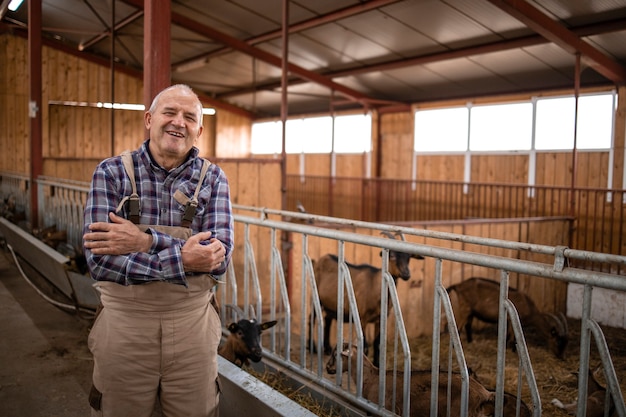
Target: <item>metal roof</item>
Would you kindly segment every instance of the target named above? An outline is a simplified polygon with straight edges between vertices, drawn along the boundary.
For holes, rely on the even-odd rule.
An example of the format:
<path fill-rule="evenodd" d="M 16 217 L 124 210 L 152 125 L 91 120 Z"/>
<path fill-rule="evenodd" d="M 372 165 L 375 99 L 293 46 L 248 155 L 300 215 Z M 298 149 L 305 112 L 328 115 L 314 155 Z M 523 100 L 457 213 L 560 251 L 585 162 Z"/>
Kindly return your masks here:
<path fill-rule="evenodd" d="M 559 0 L 369 0 L 290 0 L 289 6 L 289 81 L 287 99 L 289 115 L 355 108 L 396 108 L 422 102 L 558 89 L 574 87 L 576 54 L 580 52 L 582 61 L 581 86 L 620 85 L 626 83 L 626 0 L 563 1 Z M 172 81 L 188 84 L 200 93 L 245 109 L 260 117 L 280 115 L 281 101 L 282 11 L 283 1 L 275 0 L 172 0 L 171 54 Z M 42 28 L 44 37 L 81 54 L 110 59 L 111 44 L 110 33 L 113 11 L 115 15 L 115 61 L 140 72 L 143 61 L 143 0 L 42 0 Z M 26 2 L 17 12 L 4 12 L 0 30 L 19 32 L 28 27 Z"/>

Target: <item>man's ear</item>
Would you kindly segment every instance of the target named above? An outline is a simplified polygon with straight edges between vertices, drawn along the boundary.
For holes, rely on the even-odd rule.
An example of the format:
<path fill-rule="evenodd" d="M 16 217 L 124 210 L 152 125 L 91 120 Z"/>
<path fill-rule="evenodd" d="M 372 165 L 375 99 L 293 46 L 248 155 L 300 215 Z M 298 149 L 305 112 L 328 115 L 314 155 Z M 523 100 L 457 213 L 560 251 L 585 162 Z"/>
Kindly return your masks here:
<path fill-rule="evenodd" d="M 151 122 L 151 118 L 152 116 L 150 112 L 145 112 L 144 117 L 144 122 L 146 129 L 150 129 Z"/>

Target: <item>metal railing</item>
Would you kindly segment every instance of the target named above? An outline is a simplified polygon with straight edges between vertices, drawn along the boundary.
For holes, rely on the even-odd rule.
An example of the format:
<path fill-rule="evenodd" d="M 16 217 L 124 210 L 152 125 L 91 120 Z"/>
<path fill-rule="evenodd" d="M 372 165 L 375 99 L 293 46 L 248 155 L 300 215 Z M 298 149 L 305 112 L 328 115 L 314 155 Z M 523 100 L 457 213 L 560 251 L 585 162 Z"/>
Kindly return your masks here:
<path fill-rule="evenodd" d="M 454 317 L 449 297 L 441 281 L 442 264 L 449 262 L 457 262 L 497 269 L 501 275 L 500 312 L 498 329 L 498 357 L 496 395 L 496 415 L 501 412 L 503 405 L 504 360 L 506 353 L 506 336 L 507 320 L 511 321 L 518 348 L 518 397 L 521 393 L 524 376 L 530 396 L 533 416 L 541 416 L 542 404 L 517 310 L 508 298 L 508 274 L 514 272 L 568 282 L 583 283 L 588 286 L 614 289 L 620 291 L 626 290 L 626 281 L 614 275 L 568 267 L 568 259 L 590 259 L 595 262 L 626 265 L 626 257 L 555 247 L 503 241 L 388 225 L 317 216 L 310 216 L 292 212 L 234 206 L 241 210 L 247 209 L 257 213 L 258 217 L 235 215 L 236 222 L 251 226 L 302 235 L 304 241 L 317 237 L 336 240 L 338 245 L 338 257 L 342 260 L 342 249 L 347 242 L 435 258 L 438 265 L 435 276 L 432 364 L 433 387 L 437 386 L 438 369 L 459 368 L 465 384 L 468 377 L 462 346 L 455 326 L 450 326 L 451 344 L 456 355 L 456 362 L 449 360 L 447 366 L 439 360 L 440 310 L 442 305 L 447 320 L 454 322 Z M 553 263 L 540 263 L 467 252 L 441 247 L 398 241 L 302 224 L 269 219 L 275 216 L 356 227 L 400 232 L 406 235 L 423 236 L 444 240 L 463 241 L 490 246 L 499 246 L 553 256 Z M 362 393 L 362 363 L 358 364 L 357 390 L 344 389 L 340 378 L 330 380 L 320 373 L 322 356 L 312 353 L 314 361 L 295 360 L 268 346 L 265 358 L 317 385 L 320 389 L 338 395 L 344 400 L 374 415 L 393 415 L 393 410 L 380 406 L 386 403 L 384 378 L 380 378 L 379 403 L 365 400 Z M 615 403 L 617 415 L 625 416 L 624 402 L 606 343 L 596 322 L 590 318 L 591 303 L 586 301 L 583 331 L 592 331 L 598 347 L 605 357 L 602 362 L 609 386 L 609 393 Z M 393 332 L 403 334 L 401 351 L 392 356 L 404 365 L 402 370 L 394 361 L 391 371 L 396 372 L 405 371 L 412 355 L 409 346 L 404 344 L 406 335 L 400 305 L 395 291 L 389 291 L 390 317 L 394 317 Z M 315 285 L 309 295 L 301 294 L 300 323 L 305 322 L 307 313 L 320 314 Z M 585 377 L 590 351 L 588 340 L 584 336 L 581 340 L 580 382 L 579 393 L 586 393 L 587 382 Z M 311 272 L 309 255 L 304 242 L 302 254 L 293 254 L 301 264 L 303 275 L 301 285 L 315 283 L 307 276 Z M 402 383 L 402 415 L 410 415 L 409 380 L 405 378 Z M 338 330 L 337 346 L 346 340 L 355 342 L 361 350 L 362 333 L 349 331 L 347 336 Z M 353 291 L 344 282 L 346 274 L 340 270 L 338 277 L 338 305 L 343 301 L 342 290 Z M 380 376 L 386 373 L 386 343 L 381 343 Z M 347 327 L 359 328 L 358 312 L 351 309 Z M 272 249 L 272 262 L 285 263 L 277 246 Z M 381 326 L 384 330 L 390 321 L 384 313 L 381 317 Z M 467 410 L 467 393 L 461 394 L 463 410 Z M 431 407 L 438 403 L 436 391 L 432 390 Z M 299 338 L 301 345 L 307 342 L 303 328 Z M 383 261 L 383 274 L 388 275 L 388 261 Z M 288 327 L 277 327 L 275 331 L 292 332 Z M 306 356 L 308 351 L 301 349 L 300 356 Z M 313 330 L 320 336 L 321 328 L 317 327 Z M 388 282 L 387 289 L 396 288 Z M 430 415 L 437 415 L 432 407 Z M 310 307 L 305 307 L 305 300 L 310 303 Z M 353 295 L 349 294 L 347 300 L 352 300 Z"/>

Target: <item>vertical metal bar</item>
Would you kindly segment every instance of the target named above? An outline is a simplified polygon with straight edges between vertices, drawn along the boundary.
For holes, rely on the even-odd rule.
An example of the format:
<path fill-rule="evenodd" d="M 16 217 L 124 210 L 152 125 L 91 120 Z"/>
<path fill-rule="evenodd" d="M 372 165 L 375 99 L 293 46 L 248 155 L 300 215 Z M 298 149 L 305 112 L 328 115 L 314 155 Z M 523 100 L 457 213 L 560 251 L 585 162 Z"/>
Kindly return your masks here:
<path fill-rule="evenodd" d="M 244 289 L 243 293 L 244 311 L 246 311 L 248 303 L 250 298 L 249 291 L 249 281 L 250 271 L 249 252 L 252 247 L 246 243 L 250 242 L 249 241 L 250 226 L 247 222 L 244 225 L 244 268 L 243 272 L 244 276 Z"/>
<path fill-rule="evenodd" d="M 502 416 L 504 388 L 504 376 L 507 336 L 507 311 L 504 303 L 508 300 L 509 276 L 507 271 L 502 270 L 500 280 L 499 311 L 498 327 L 497 360 L 496 385 L 496 416 Z"/>
<path fill-rule="evenodd" d="M 579 368 L 578 393 L 587 393 L 589 363 L 590 345 L 590 340 L 591 336 L 590 331 L 589 322 L 591 318 L 592 292 L 593 288 L 590 284 L 585 284 L 583 292 L 583 305 L 581 321 L 580 346 L 580 361 Z M 586 406 L 587 400 L 586 395 L 579 395 L 577 406 L 577 416 L 582 417 L 586 416 Z"/>
<path fill-rule="evenodd" d="M 439 328 L 441 317 L 441 299 L 437 289 L 442 286 L 442 259 L 436 259 L 435 268 L 435 281 L 434 304 L 434 317 L 433 330 L 432 351 L 431 374 L 431 392 L 430 413 L 430 417 L 437 417 L 438 392 L 439 380 L 439 360 L 440 354 L 439 350 L 440 344 L 440 335 Z"/>
<path fill-rule="evenodd" d="M 337 270 L 338 275 L 337 280 L 337 308 L 336 331 L 336 340 L 339 352 L 342 348 L 341 344 L 343 332 L 344 304 L 344 281 L 346 278 L 343 273 L 341 266 L 345 261 L 344 248 L 345 250 L 345 242 L 339 239 L 338 244 L 338 266 Z M 343 369 L 342 364 L 342 355 L 338 352 L 336 360 L 337 365 L 337 369 Z M 342 376 L 340 371 L 336 376 L 336 381 L 337 385 L 341 385 L 341 380 Z M 329 341 L 325 341 L 327 344 Z M 357 388 L 359 385 L 357 382 Z"/>
<path fill-rule="evenodd" d="M 381 295 L 380 314 L 380 338 L 379 361 L 379 404 L 385 404 L 386 380 L 385 376 L 386 370 L 386 363 L 387 341 L 386 337 L 387 333 L 388 294 L 388 292 L 384 275 L 388 273 L 389 265 L 389 249 L 382 249 L 382 260 L 381 281 L 379 290 Z M 374 345 L 375 340 L 371 344 L 372 348 L 376 349 Z"/>

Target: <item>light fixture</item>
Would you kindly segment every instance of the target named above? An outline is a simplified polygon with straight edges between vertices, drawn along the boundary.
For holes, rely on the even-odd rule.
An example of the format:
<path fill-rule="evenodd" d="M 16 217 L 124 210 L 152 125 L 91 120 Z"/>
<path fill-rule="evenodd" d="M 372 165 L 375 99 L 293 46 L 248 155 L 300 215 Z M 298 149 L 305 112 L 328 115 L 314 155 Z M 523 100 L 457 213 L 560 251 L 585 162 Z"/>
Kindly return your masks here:
<path fill-rule="evenodd" d="M 20 7 L 23 1 L 24 0 L 11 0 L 8 6 L 8 8 L 9 10 L 14 12 L 15 11 Z"/>

